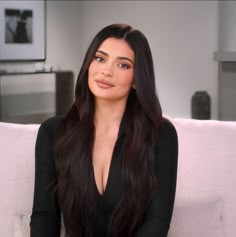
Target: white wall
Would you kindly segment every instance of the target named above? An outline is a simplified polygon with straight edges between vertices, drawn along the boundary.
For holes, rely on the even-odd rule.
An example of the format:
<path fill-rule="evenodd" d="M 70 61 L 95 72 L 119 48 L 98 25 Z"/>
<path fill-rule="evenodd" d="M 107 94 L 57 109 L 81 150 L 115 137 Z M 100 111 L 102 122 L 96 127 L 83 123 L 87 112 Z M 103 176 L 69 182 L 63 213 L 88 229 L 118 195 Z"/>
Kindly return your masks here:
<path fill-rule="evenodd" d="M 140 29 L 148 38 L 153 54 L 156 76 L 156 82 L 159 96 L 163 108 L 163 112 L 175 117 L 191 117 L 191 111 L 190 109 L 191 97 L 196 90 L 207 90 L 211 96 L 212 102 L 212 118 L 217 118 L 217 63 L 213 59 L 213 52 L 217 51 L 218 43 L 218 1 L 47 1 L 47 58 L 46 63 L 56 66 L 58 65 L 61 69 L 72 69 L 77 76 L 84 54 L 93 36 L 103 27 L 109 24 L 117 22 L 121 22 L 130 24 L 134 27 Z M 20 68 L 33 67 L 33 64 L 3 64 L 0 68 Z"/>
<path fill-rule="evenodd" d="M 47 42 L 47 63 L 58 66 L 61 69 L 68 69 L 74 71 L 76 77 L 79 71 L 80 66 L 79 61 L 81 57 L 81 12 L 80 1 L 47 1 L 47 35 L 48 33 Z"/>

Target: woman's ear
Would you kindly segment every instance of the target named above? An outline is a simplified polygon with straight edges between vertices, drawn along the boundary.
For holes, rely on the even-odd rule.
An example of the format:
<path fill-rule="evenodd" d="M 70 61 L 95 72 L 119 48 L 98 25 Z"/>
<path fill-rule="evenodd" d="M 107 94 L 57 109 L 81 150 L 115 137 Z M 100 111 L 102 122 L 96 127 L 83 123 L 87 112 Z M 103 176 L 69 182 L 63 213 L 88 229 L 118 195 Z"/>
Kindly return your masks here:
<path fill-rule="evenodd" d="M 136 87 L 135 83 L 133 83 L 132 87 L 135 91 L 136 89 Z"/>

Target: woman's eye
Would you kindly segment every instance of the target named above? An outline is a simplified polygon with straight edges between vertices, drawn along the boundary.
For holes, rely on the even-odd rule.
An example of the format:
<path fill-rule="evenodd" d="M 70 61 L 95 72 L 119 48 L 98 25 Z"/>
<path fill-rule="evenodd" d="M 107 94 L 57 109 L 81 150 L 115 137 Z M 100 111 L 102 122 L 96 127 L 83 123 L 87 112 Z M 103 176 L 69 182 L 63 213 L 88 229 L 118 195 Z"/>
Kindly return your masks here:
<path fill-rule="evenodd" d="M 117 65 L 121 68 L 126 69 L 130 68 L 130 66 L 128 64 L 120 63 Z"/>
<path fill-rule="evenodd" d="M 98 62 L 104 62 L 105 60 L 105 59 L 99 56 L 95 56 L 95 60 Z"/>

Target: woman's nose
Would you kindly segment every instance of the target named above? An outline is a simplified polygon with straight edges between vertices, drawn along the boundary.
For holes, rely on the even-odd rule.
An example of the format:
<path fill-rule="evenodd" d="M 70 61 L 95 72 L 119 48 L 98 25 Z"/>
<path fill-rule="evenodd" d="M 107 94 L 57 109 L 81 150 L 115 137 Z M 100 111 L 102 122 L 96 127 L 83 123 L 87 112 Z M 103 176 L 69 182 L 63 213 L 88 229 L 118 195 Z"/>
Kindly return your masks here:
<path fill-rule="evenodd" d="M 112 63 L 106 63 L 103 68 L 102 70 L 102 74 L 106 76 L 113 76 L 113 71 L 114 67 Z"/>

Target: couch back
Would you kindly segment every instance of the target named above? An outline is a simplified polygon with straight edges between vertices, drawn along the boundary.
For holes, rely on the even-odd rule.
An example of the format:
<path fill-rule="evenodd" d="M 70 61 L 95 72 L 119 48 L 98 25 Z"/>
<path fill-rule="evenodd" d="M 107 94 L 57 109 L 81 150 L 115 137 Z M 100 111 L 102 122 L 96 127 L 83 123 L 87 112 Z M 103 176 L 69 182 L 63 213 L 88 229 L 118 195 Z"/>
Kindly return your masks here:
<path fill-rule="evenodd" d="M 213 237 L 224 236 L 217 233 L 205 235 L 199 231 L 201 227 L 200 219 L 208 218 L 208 224 L 204 219 L 204 224 L 214 229 L 219 228 L 218 224 L 214 227 L 213 219 L 215 211 L 219 214 L 221 219 L 217 221 L 223 223 L 224 233 L 226 237 L 236 237 L 236 231 L 235 223 L 236 219 L 236 175 L 235 171 L 236 167 L 236 122 L 208 121 L 204 121 L 188 119 L 175 119 L 169 118 L 177 129 L 179 141 L 179 152 L 178 175 L 176 195 L 176 202 L 169 235 L 171 237 L 192 237 L 191 231 L 199 232 L 198 237 L 211 236 Z M 25 125 L 5 123 L 0 123 L 0 148 L 1 152 L 0 165 L 0 185 L 1 189 L 0 202 L 0 236 L 9 237 L 16 237 L 16 229 L 15 217 L 21 215 L 29 216 L 31 212 L 33 200 L 34 180 L 34 150 L 37 133 L 39 125 Z M 190 221 L 191 217 L 193 227 L 189 227 L 191 230 L 186 230 L 186 221 Z M 215 207 L 216 200 L 221 200 L 223 205 Z M 193 210 L 193 214 L 189 214 L 189 210 Z M 204 211 L 204 216 L 200 213 Z"/>

